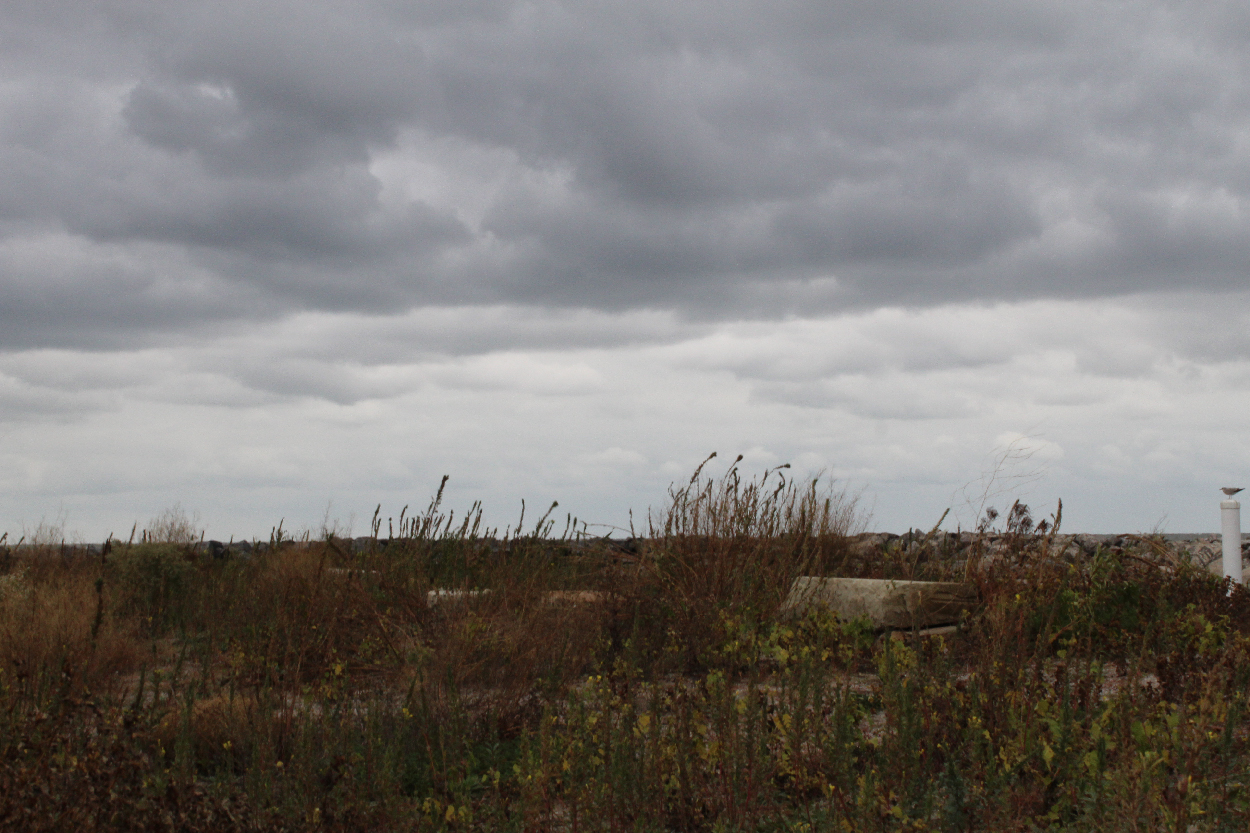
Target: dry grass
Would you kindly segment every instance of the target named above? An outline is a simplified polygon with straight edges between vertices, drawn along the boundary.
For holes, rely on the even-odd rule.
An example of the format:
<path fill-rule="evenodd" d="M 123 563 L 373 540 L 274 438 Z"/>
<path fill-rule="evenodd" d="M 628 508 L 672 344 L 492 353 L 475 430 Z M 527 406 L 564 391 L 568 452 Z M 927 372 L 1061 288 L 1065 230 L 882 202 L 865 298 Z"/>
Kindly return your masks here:
<path fill-rule="evenodd" d="M 700 466 L 684 486 L 670 489 L 668 506 L 648 516 L 647 546 L 634 581 L 624 581 L 623 594 L 635 610 L 649 610 L 643 624 L 654 649 L 667 640 L 670 631 L 683 634 L 681 657 L 687 671 L 701 668 L 707 649 L 723 641 L 725 619 L 745 615 L 771 621 L 797 576 L 835 574 L 848 556 L 847 537 L 862 530 L 857 497 L 818 479 L 803 483 L 786 478 L 786 466 L 770 470 L 758 479 L 744 480 L 738 468 L 741 455 L 718 480 L 703 474 L 713 455 Z"/>
<path fill-rule="evenodd" d="M 920 534 L 870 549 L 847 539 L 859 527 L 854 496 L 817 483 L 795 483 L 779 469 L 749 481 L 735 465 L 717 479 L 698 472 L 649 517 L 646 537 L 626 543 L 553 535 L 546 517 L 525 534 L 484 532 L 476 509 L 457 520 L 436 498 L 360 552 L 339 539 L 293 542 L 279 534 L 248 557 L 214 559 L 196 552 L 177 518 L 100 557 L 49 539 L 34 547 L 0 547 L 0 829 L 27 830 L 1039 830 L 1246 829 L 1250 815 L 1250 595 L 1186 565 L 1162 561 L 1143 540 L 1124 550 L 1061 550 L 1034 528 L 960 549 L 947 537 Z M 967 575 L 978 587 L 982 606 L 949 636 L 880 638 L 868 626 L 816 611 L 799 621 L 778 622 L 773 615 L 796 575 L 843 573 L 921 577 Z"/>
<path fill-rule="evenodd" d="M 24 562 L 0 579 L 0 663 L 10 671 L 13 686 L 33 692 L 53 687 L 64 693 L 74 695 L 107 689 L 117 676 L 135 667 L 140 654 L 134 621 L 114 616 L 108 609 L 97 565 L 72 563 L 54 566 L 38 561 L 33 565 Z"/>

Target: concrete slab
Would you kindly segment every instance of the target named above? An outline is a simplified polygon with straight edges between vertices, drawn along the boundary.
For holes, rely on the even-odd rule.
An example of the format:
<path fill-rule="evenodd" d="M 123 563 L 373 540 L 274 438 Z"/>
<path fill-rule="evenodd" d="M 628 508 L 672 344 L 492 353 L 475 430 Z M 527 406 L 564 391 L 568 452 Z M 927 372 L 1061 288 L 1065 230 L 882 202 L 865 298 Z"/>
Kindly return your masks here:
<path fill-rule="evenodd" d="M 815 577 L 798 577 L 779 613 L 787 618 L 801 616 L 814 606 L 826 606 L 841 619 L 848 620 L 864 617 L 880 628 L 900 629 L 929 628 L 957 623 L 964 612 L 974 607 L 978 601 L 975 589 L 966 583 Z"/>

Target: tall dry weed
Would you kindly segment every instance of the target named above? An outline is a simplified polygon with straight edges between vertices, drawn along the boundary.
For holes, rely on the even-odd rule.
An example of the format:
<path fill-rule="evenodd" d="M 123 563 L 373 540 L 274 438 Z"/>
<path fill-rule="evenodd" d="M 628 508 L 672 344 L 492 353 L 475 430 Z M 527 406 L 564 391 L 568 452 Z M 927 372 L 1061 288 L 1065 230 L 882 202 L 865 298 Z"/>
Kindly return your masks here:
<path fill-rule="evenodd" d="M 848 555 L 847 536 L 860 531 L 864 523 L 856 495 L 818 477 L 803 483 L 787 477 L 787 465 L 768 470 L 758 479 L 744 480 L 738 468 L 741 454 L 722 477 L 714 480 L 703 473 L 715 454 L 708 457 L 684 486 L 670 488 L 668 507 L 649 513 L 647 546 L 633 587 L 622 588 L 637 610 L 649 609 L 651 621 L 635 621 L 653 642 L 657 637 L 675 646 L 690 668 L 700 665 L 702 652 L 720 638 L 720 627 L 727 618 L 762 623 L 771 619 L 799 575 L 824 575 L 836 570 Z"/>
<path fill-rule="evenodd" d="M 185 510 L 180 503 L 175 503 L 150 520 L 142 533 L 141 541 L 145 543 L 170 544 L 189 546 L 202 538 L 203 532 L 198 513 Z"/>
<path fill-rule="evenodd" d="M 287 546 L 268 548 L 250 562 L 216 569 L 205 611 L 206 618 L 211 607 L 214 615 L 201 623 L 219 644 L 227 643 L 232 665 L 239 678 L 260 685 L 288 687 L 316 681 L 338 662 L 363 670 L 380 659 L 388 644 L 387 619 L 375 606 L 368 587 L 359 575 L 337 567 L 325 545 Z"/>
<path fill-rule="evenodd" d="M 84 564 L 52 572 L 46 565 L 33 567 L 23 560 L 18 568 L 0 579 L 0 670 L 11 677 L 18 690 L 39 697 L 56 693 L 71 694 L 106 690 L 117 674 L 135 668 L 140 652 L 133 623 L 113 614 L 97 566 Z"/>

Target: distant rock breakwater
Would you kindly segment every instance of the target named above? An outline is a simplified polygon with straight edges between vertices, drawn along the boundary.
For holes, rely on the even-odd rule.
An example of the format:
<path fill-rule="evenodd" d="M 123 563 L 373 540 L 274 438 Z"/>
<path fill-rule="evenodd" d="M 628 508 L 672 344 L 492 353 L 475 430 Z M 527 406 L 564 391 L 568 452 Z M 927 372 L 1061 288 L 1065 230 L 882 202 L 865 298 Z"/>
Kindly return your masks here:
<path fill-rule="evenodd" d="M 885 558 L 937 559 L 958 563 L 973 559 L 995 561 L 1026 548 L 1034 552 L 1044 544 L 1052 557 L 1067 558 L 1091 557 L 1100 551 L 1143 554 L 1164 567 L 1185 562 L 1220 573 L 1222 561 L 1222 538 L 1217 534 L 1057 534 L 1049 536 L 967 532 L 928 532 L 913 530 L 905 533 L 871 532 L 852 536 L 845 542 L 850 559 L 863 565 Z M 255 540 L 202 540 L 188 546 L 191 553 L 216 559 L 249 558 L 275 547 L 304 547 L 325 543 L 345 557 L 363 554 L 403 544 L 408 538 L 367 537 L 271 541 Z M 592 538 L 549 542 L 576 551 L 604 551 L 627 562 L 639 559 L 655 545 L 652 540 L 643 538 Z M 26 544 L 11 549 L 49 549 L 71 554 L 105 556 L 107 550 L 123 543 L 116 541 L 105 544 Z M 478 539 L 477 544 L 498 553 L 518 544 L 518 540 Z M 1250 559 L 1250 534 L 1243 534 L 1242 549 L 1243 561 Z"/>

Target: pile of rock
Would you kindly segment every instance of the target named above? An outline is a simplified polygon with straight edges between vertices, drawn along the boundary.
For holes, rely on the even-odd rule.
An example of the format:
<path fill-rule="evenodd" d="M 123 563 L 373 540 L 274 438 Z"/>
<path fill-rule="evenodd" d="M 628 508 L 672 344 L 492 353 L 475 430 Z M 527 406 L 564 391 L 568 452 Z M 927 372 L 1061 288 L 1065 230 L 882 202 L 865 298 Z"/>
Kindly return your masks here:
<path fill-rule="evenodd" d="M 1101 551 L 1132 554 L 1167 567 L 1185 563 L 1222 572 L 1222 538 L 1215 534 L 1177 535 L 1146 534 L 1142 535 L 1065 534 L 1024 537 L 1011 534 L 912 530 L 902 534 L 882 532 L 862 533 L 847 541 L 847 575 L 878 575 L 883 562 L 902 560 L 918 566 L 940 563 L 948 574 L 973 560 L 984 563 L 1037 554 L 1044 545 L 1051 557 L 1067 559 L 1090 557 Z M 551 541 L 551 545 L 564 553 L 609 554 L 617 564 L 638 562 L 653 544 L 644 538 L 590 539 L 579 541 Z M 202 540 L 191 547 L 196 554 L 216 559 L 248 558 L 267 550 L 273 545 L 266 541 L 230 540 Z M 363 537 L 334 539 L 332 545 L 344 556 L 381 551 L 405 539 Z M 103 556 L 102 544 L 62 545 L 63 555 Z M 477 539 L 477 546 L 499 553 L 516 543 L 495 539 Z M 1250 535 L 1243 535 L 1242 551 L 1243 563 L 1250 560 Z M 298 548 L 316 545 L 319 541 L 287 541 L 281 546 Z M 1250 575 L 1250 564 L 1244 572 Z"/>
<path fill-rule="evenodd" d="M 992 562 L 1023 551 L 1037 554 L 1040 546 L 1047 546 L 1050 557 L 1063 558 L 1091 557 L 1101 550 L 1116 553 L 1131 553 L 1166 566 L 1188 563 L 1220 573 L 1222 569 L 1222 538 L 1217 534 L 1177 535 L 1148 534 L 1143 535 L 1072 534 L 1026 537 L 1001 533 L 939 532 L 931 535 L 921 530 L 913 530 L 901 535 L 889 533 L 865 533 L 854 537 L 850 544 L 851 556 L 859 561 L 888 556 L 916 557 L 921 560 L 937 558 L 952 564 L 966 563 L 971 558 Z M 1250 559 L 1250 536 L 1243 534 L 1242 549 L 1243 563 Z"/>

